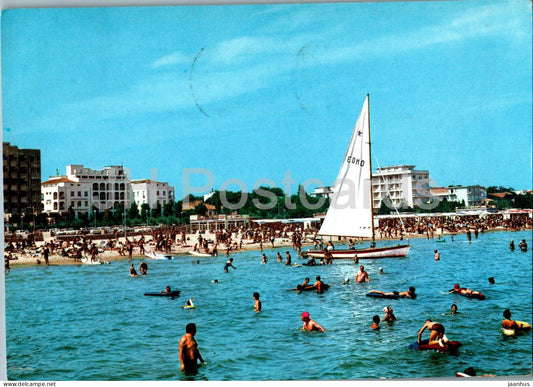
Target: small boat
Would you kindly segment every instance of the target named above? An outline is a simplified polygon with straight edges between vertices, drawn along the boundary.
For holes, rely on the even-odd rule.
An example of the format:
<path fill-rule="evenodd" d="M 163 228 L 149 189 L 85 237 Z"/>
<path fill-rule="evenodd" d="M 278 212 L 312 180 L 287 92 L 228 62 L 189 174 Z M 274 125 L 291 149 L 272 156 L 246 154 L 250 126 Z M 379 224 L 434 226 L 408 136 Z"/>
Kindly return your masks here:
<path fill-rule="evenodd" d="M 318 233 L 319 236 L 357 237 L 370 238 L 373 242 L 375 238 L 373 211 L 372 175 L 371 158 L 369 112 L 369 96 L 367 95 L 356 123 L 338 175 L 329 207 L 322 225 Z M 344 259 L 365 258 L 405 257 L 408 253 L 410 248 L 410 244 L 404 244 L 387 247 L 371 247 L 360 249 L 330 249 L 332 259 Z M 308 257 L 324 258 L 325 250 L 310 250 L 301 254 Z"/>
<path fill-rule="evenodd" d="M 189 254 L 193 256 L 204 257 L 210 257 L 213 255 L 209 253 L 204 253 L 196 251 L 188 251 L 188 255 Z"/>
<path fill-rule="evenodd" d="M 145 253 L 145 257 L 146 256 L 151 259 L 158 260 L 167 260 L 172 259 L 172 255 L 166 254 L 159 254 L 153 251 Z"/>
<path fill-rule="evenodd" d="M 83 264 L 94 265 L 108 264 L 109 262 L 99 259 L 91 260 L 91 258 L 82 258 L 81 261 Z"/>

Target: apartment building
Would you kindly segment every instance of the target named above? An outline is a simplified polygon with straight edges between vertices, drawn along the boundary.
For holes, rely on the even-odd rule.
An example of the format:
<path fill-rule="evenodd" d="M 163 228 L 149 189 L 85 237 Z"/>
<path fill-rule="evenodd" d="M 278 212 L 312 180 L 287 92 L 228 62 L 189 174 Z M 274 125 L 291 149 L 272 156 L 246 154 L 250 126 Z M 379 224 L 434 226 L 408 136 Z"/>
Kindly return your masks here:
<path fill-rule="evenodd" d="M 415 170 L 413 165 L 397 165 L 378 168 L 372 177 L 373 201 L 374 208 L 379 208 L 383 200 L 389 208 L 413 207 L 421 207 L 431 199 L 429 183 L 429 172 L 426 170 Z"/>
<path fill-rule="evenodd" d="M 131 181 L 131 184 L 133 196 L 133 200 L 138 206 L 140 208 L 142 204 L 148 204 L 151 209 L 156 208 L 158 203 L 163 207 L 166 203 L 175 202 L 174 187 L 169 185 L 167 182 L 158 182 L 153 180 L 145 179 L 143 180 L 135 180 Z"/>
<path fill-rule="evenodd" d="M 42 209 L 41 200 L 41 158 L 39 149 L 21 149 L 4 141 L 3 146 L 3 177 L 4 209 L 4 216 L 7 223 L 12 219 L 25 215 L 40 213 Z"/>

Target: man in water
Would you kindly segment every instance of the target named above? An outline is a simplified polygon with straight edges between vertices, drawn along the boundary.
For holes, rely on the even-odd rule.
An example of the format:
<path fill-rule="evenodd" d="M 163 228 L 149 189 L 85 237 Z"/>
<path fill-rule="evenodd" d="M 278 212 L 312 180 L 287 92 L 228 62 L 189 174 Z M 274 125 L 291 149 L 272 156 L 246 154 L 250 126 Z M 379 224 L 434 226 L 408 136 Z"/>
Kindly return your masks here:
<path fill-rule="evenodd" d="M 303 323 L 302 329 L 305 331 L 318 331 L 325 332 L 325 329 L 313 320 L 310 317 L 309 313 L 307 312 L 303 312 L 301 316 L 301 321 L 302 319 Z"/>
<path fill-rule="evenodd" d="M 139 271 L 141 274 L 142 275 L 146 275 L 148 270 L 148 265 L 143 261 L 142 261 L 139 266 Z"/>
<path fill-rule="evenodd" d="M 477 296 L 482 296 L 484 297 L 481 292 L 472 290 L 467 288 L 462 288 L 458 285 L 460 284 L 454 284 L 454 288 L 449 291 L 449 293 L 457 293 L 468 296 L 468 297 Z"/>
<path fill-rule="evenodd" d="M 381 294 L 385 296 L 397 296 L 401 298 L 407 298 L 416 299 L 417 296 L 415 292 L 417 290 L 413 287 L 410 287 L 409 290 L 402 292 L 392 291 L 394 292 L 385 292 L 378 290 L 371 290 L 370 293 L 376 293 Z"/>
<path fill-rule="evenodd" d="M 321 294 L 324 293 L 325 289 L 325 286 L 321 279 L 320 275 L 317 275 L 315 284 L 310 287 L 312 288 L 316 288 L 317 292 L 317 293 Z"/>
<path fill-rule="evenodd" d="M 358 271 L 355 277 L 355 282 L 360 283 L 367 282 L 371 281 L 370 280 L 367 273 L 364 269 L 364 265 L 363 267 L 361 264 L 359 272 Z"/>
<path fill-rule="evenodd" d="M 260 296 L 258 292 L 254 292 L 253 294 L 254 302 L 254 311 L 257 313 L 261 311 L 262 305 L 260 300 Z"/>
<path fill-rule="evenodd" d="M 194 337 L 196 333 L 196 326 L 193 322 L 186 325 L 186 334 L 180 339 L 179 344 L 179 352 L 180 368 L 182 372 L 189 373 L 193 373 L 197 371 L 198 367 L 198 359 L 201 363 L 205 363 L 198 349 L 198 345 Z"/>
<path fill-rule="evenodd" d="M 289 251 L 286 251 L 286 261 L 285 265 L 290 266 L 292 261 L 291 259 L 291 255 L 290 255 Z"/>
<path fill-rule="evenodd" d="M 511 313 L 509 309 L 506 309 L 503 313 L 504 320 L 502 322 L 502 327 L 505 329 L 516 330 L 520 328 L 518 326 L 516 322 L 517 321 L 511 320 Z"/>
<path fill-rule="evenodd" d="M 380 328 L 379 324 L 380 322 L 380 317 L 378 315 L 374 315 L 376 316 L 373 316 L 373 323 L 370 327 L 370 329 L 377 330 L 381 329 Z"/>
<path fill-rule="evenodd" d="M 440 259 L 440 254 L 436 248 L 434 251 L 435 255 L 434 253 L 434 259 L 437 261 L 441 260 Z"/>
<path fill-rule="evenodd" d="M 226 272 L 230 272 L 228 270 L 229 267 L 235 268 L 233 269 L 237 269 L 232 265 L 233 259 L 234 258 L 230 258 L 226 263 L 225 268 L 224 266 L 224 271 Z"/>
<path fill-rule="evenodd" d="M 421 336 L 424 330 L 428 329 L 430 331 L 430 335 L 428 341 L 428 345 L 437 344 L 442 346 L 444 341 L 448 341 L 444 337 L 445 329 L 441 324 L 437 322 L 433 322 L 428 318 L 425 323 L 418 333 L 417 341 L 420 345 L 421 341 Z"/>
<path fill-rule="evenodd" d="M 304 281 L 301 285 L 297 285 L 296 289 L 299 293 L 300 292 L 307 289 L 307 288 L 312 287 L 309 283 L 310 280 L 307 276 Z"/>

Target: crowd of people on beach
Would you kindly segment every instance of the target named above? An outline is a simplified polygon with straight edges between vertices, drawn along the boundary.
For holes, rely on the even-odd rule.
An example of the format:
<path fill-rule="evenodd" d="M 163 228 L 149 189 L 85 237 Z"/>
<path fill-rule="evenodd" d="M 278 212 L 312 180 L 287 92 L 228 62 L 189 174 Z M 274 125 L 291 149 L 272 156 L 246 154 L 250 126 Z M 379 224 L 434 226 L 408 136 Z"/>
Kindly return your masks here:
<path fill-rule="evenodd" d="M 208 232 L 204 231 L 185 232 L 183 227 L 173 226 L 162 228 L 153 226 L 149 234 L 137 236 L 122 236 L 116 229 L 112 238 L 98 239 L 94 236 L 81 233 L 72 237 L 61 239 L 57 237 L 40 243 L 26 239 L 5 241 L 6 261 L 16 260 L 18 256 L 35 258 L 34 263 L 39 264 L 44 260 L 44 249 L 49 248 L 49 257 L 71 258 L 73 263 L 80 262 L 82 258 L 94 261 L 104 253 L 112 253 L 117 256 L 131 258 L 135 255 L 143 256 L 148 250 L 170 254 L 188 253 L 184 248 L 216 256 L 221 245 L 227 256 L 233 251 L 255 248 L 277 247 L 281 242 L 287 246 L 292 246 L 299 255 L 304 244 L 314 244 L 314 248 L 321 248 L 321 242 L 317 234 L 321 224 L 317 222 L 304 229 L 301 223 L 281 223 L 253 224 L 248 227 L 240 226 L 229 226 L 225 229 Z M 476 238 L 479 233 L 491 230 L 515 230 L 532 228 L 532 218 L 523 214 L 514 215 L 507 218 L 500 214 L 489 214 L 484 216 L 474 215 L 459 215 L 412 217 L 396 217 L 380 218 L 376 233 L 376 238 L 385 239 L 400 239 L 424 236 L 428 238 L 449 234 L 466 233 L 470 240 L 472 232 Z M 362 241 L 349 240 L 351 246 Z M 327 258 L 324 263 L 332 263 Z"/>

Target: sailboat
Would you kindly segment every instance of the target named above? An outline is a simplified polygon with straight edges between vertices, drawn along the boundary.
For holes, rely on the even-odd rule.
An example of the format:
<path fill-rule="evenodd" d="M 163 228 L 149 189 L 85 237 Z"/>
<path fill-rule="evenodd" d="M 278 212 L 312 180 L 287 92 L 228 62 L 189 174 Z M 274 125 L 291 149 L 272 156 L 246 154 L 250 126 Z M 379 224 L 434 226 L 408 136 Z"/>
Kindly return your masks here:
<path fill-rule="evenodd" d="M 375 239 L 373 215 L 372 171 L 371 160 L 370 126 L 369 111 L 369 95 L 367 95 L 356 123 L 337 178 L 335 182 L 335 189 L 325 218 L 318 234 L 320 236 L 358 237 Z M 384 247 L 373 247 L 358 249 L 329 249 L 333 258 L 338 259 L 371 258 L 403 257 L 407 255 L 410 248 L 409 244 Z M 303 254 L 309 257 L 324 258 L 324 250 L 309 250 Z"/>

